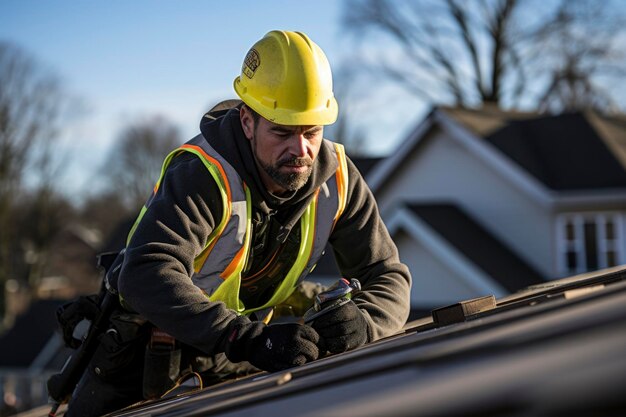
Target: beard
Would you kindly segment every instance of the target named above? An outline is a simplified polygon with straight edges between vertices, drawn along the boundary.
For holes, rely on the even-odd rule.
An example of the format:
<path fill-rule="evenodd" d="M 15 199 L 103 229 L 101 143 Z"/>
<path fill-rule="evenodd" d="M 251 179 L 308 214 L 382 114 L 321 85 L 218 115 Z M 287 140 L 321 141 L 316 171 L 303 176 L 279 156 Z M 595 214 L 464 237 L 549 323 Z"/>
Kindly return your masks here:
<path fill-rule="evenodd" d="M 302 158 L 287 158 L 279 160 L 276 164 L 267 163 L 258 157 L 256 146 L 257 142 L 255 139 L 253 149 L 255 158 L 260 166 L 276 184 L 288 191 L 292 192 L 298 190 L 304 186 L 308 180 L 312 172 L 313 162 L 312 158 L 307 156 Z M 304 166 L 308 168 L 302 172 L 281 172 L 280 168 L 284 166 Z"/>
<path fill-rule="evenodd" d="M 312 160 L 308 157 L 303 158 L 291 158 L 281 161 L 274 165 L 268 164 L 267 165 L 260 161 L 262 167 L 271 178 L 274 181 L 283 188 L 291 192 L 296 191 L 305 185 L 312 172 Z M 305 166 L 308 168 L 303 172 L 295 172 L 285 173 L 280 171 L 280 167 L 285 165 L 296 166 Z"/>

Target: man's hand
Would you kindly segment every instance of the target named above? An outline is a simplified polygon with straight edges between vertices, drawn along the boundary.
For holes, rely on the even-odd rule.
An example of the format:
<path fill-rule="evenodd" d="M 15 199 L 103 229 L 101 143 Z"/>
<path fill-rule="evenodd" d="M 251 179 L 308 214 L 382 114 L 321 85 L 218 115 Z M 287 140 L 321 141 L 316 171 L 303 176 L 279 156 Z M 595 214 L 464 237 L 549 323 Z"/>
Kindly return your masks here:
<path fill-rule="evenodd" d="M 342 306 L 323 315 L 313 321 L 312 326 L 318 333 L 321 339 L 320 345 L 326 348 L 330 353 L 338 353 L 350 350 L 365 344 L 368 340 L 368 325 L 364 316 L 354 302 L 351 300 Z"/>
<path fill-rule="evenodd" d="M 89 296 L 82 296 L 75 300 L 65 304 L 57 309 L 57 319 L 61 327 L 63 334 L 63 339 L 67 347 L 75 349 L 81 345 L 82 341 L 73 337 L 73 333 L 78 323 L 85 319 L 92 321 L 97 317 L 100 312 L 97 295 L 91 295 Z"/>
<path fill-rule="evenodd" d="M 228 332 L 225 348 L 225 352 L 228 359 L 233 362 L 238 362 L 246 360 L 258 368 L 267 371 L 277 371 L 304 364 L 318 358 L 319 352 L 317 345 L 319 341 L 319 336 L 315 330 L 309 326 L 293 323 L 266 325 L 261 322 L 242 322 L 240 317 L 234 324 L 233 329 Z"/>

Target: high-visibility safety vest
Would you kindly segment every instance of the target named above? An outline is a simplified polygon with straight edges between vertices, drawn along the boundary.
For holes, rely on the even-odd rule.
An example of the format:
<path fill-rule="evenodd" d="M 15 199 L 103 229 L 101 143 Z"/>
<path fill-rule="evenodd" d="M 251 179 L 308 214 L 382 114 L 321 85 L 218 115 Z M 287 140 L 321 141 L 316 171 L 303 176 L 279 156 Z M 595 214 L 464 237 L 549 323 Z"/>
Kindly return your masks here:
<path fill-rule="evenodd" d="M 239 298 L 239 293 L 242 279 L 241 275 L 249 255 L 251 243 L 251 215 L 252 205 L 249 189 L 234 168 L 218 153 L 209 144 L 201 134 L 194 138 L 169 154 L 164 161 L 160 176 L 151 196 L 142 209 L 128 237 L 129 242 L 136 228 L 155 196 L 164 177 L 166 170 L 173 158 L 183 152 L 189 152 L 199 157 L 218 185 L 223 205 L 223 215 L 220 222 L 211 233 L 204 248 L 194 261 L 193 283 L 205 292 L 210 301 L 222 301 L 229 308 L 241 314 L 247 314 L 275 306 L 285 301 L 293 292 L 297 284 L 311 272 L 322 254 L 333 227 L 345 208 L 347 199 L 348 179 L 347 163 L 344 147 L 334 142 L 332 148 L 339 163 L 335 174 L 317 190 L 314 197 L 300 219 L 301 240 L 297 254 L 283 280 L 269 300 L 264 305 L 247 308 Z"/>

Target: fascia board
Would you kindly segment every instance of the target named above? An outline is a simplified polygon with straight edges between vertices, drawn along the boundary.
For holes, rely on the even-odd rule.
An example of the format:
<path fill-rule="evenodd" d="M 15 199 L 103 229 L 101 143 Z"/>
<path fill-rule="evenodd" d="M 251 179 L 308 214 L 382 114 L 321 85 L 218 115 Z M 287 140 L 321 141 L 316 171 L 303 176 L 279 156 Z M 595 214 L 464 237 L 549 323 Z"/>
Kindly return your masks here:
<path fill-rule="evenodd" d="M 463 277 L 467 280 L 469 285 L 481 293 L 487 295 L 491 294 L 497 297 L 502 297 L 509 292 L 492 278 L 477 267 L 466 257 L 444 239 L 429 226 L 406 208 L 401 207 L 394 212 L 386 223 L 391 236 L 400 229 L 407 231 L 415 241 L 419 242 L 423 245 L 432 253 L 446 265 L 456 272 L 459 276 Z"/>
<path fill-rule="evenodd" d="M 583 192 L 561 192 L 555 195 L 554 200 L 554 205 L 555 209 L 584 208 L 588 207 L 593 208 L 600 206 L 615 205 L 616 208 L 626 209 L 626 191 L 623 189 L 606 189 L 604 190 L 591 190 Z"/>
<path fill-rule="evenodd" d="M 514 185 L 531 197 L 545 206 L 549 206 L 553 203 L 555 198 L 549 190 L 539 181 L 524 170 L 519 167 L 512 161 L 495 149 L 493 149 L 481 138 L 475 135 L 441 111 L 436 111 L 433 116 L 434 120 L 439 123 L 452 139 L 455 140 L 475 155 L 499 172 Z"/>

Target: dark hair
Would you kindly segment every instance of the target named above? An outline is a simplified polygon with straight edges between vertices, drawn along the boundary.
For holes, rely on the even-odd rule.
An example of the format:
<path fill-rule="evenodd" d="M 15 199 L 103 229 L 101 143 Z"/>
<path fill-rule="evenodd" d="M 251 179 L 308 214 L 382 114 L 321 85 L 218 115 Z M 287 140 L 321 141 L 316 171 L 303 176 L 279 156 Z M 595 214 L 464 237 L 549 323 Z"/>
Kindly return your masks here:
<path fill-rule="evenodd" d="M 248 105 L 244 103 L 243 106 L 245 106 L 251 114 L 255 123 L 255 127 L 257 125 L 260 117 L 261 117 L 259 113 L 258 113 L 249 106 Z"/>

